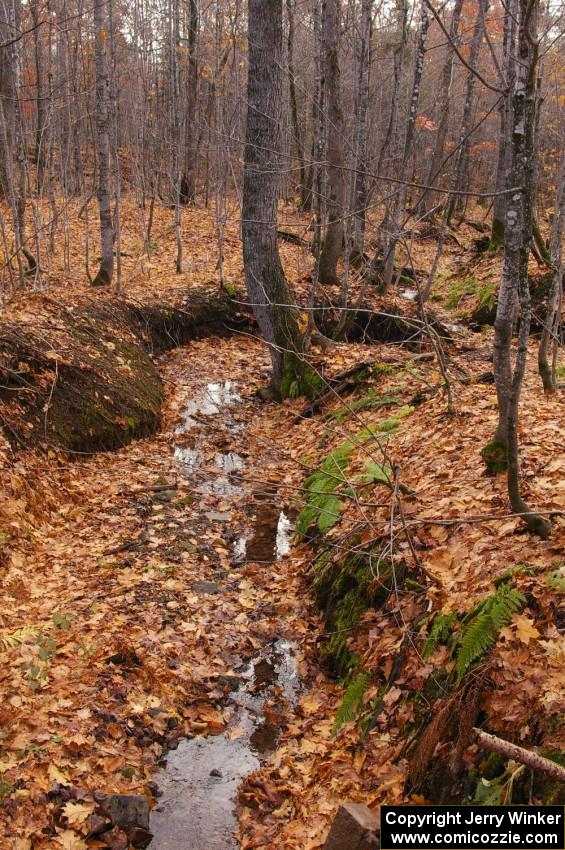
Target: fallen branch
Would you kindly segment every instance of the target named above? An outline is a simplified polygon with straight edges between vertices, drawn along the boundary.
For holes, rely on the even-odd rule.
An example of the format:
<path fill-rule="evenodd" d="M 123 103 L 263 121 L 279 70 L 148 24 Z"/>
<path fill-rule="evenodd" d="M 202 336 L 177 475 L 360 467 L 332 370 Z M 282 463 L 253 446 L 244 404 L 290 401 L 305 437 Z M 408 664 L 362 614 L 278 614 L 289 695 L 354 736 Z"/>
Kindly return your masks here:
<path fill-rule="evenodd" d="M 486 749 L 526 765 L 535 770 L 543 772 L 552 778 L 565 783 L 565 767 L 536 753 L 504 740 L 474 727 L 473 731 L 479 744 Z"/>

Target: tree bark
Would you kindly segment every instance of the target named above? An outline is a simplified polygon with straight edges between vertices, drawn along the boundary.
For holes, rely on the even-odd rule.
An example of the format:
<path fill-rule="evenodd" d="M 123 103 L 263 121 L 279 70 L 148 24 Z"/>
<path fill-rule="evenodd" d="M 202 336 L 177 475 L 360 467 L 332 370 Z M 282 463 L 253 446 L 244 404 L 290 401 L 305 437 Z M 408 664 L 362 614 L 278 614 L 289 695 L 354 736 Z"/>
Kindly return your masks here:
<path fill-rule="evenodd" d="M 337 273 L 337 263 L 343 252 L 343 218 L 345 206 L 344 154 L 343 150 L 344 124 L 340 101 L 339 29 L 340 23 L 340 0 L 324 0 L 322 11 L 322 38 L 324 49 L 325 100 L 327 143 L 326 148 L 328 164 L 327 183 L 327 208 L 328 222 L 321 250 L 319 265 L 319 282 L 324 285 L 330 284 L 337 285 L 339 281 Z"/>
<path fill-rule="evenodd" d="M 422 1 L 419 33 L 410 106 L 404 141 L 404 147 L 399 174 L 401 181 L 406 181 L 409 163 L 412 156 L 416 122 L 419 100 L 429 22 L 428 12 L 425 0 Z M 397 244 L 401 235 L 399 228 L 400 218 L 403 214 L 407 188 L 406 182 L 400 182 L 396 190 L 390 224 L 390 235 L 385 256 L 384 287 L 385 293 L 389 288 L 393 278 Z"/>
<path fill-rule="evenodd" d="M 108 103 L 109 99 L 109 84 L 106 55 L 106 43 L 109 20 L 105 14 L 106 4 L 103 0 L 97 0 L 94 10 L 95 36 L 96 40 L 95 55 L 96 79 L 96 117 L 98 176 L 98 188 L 97 193 L 100 227 L 100 248 L 101 260 L 98 272 L 92 283 L 93 286 L 111 286 L 113 273 L 113 236 L 110 187 L 110 152 L 109 133 L 110 127 Z"/>
<path fill-rule="evenodd" d="M 245 155 L 242 228 L 244 264 L 248 295 L 263 338 L 269 347 L 272 363 L 271 393 L 278 400 L 292 395 L 313 394 L 312 374 L 305 358 L 303 340 L 298 328 L 297 311 L 286 281 L 277 246 L 277 194 L 281 138 L 282 73 L 282 0 L 249 0 L 248 15 L 248 110 Z"/>
<path fill-rule="evenodd" d="M 499 139 L 497 155 L 496 177 L 495 190 L 498 194 L 494 197 L 490 248 L 495 251 L 503 247 L 504 241 L 506 202 L 506 194 L 501 194 L 507 186 L 507 180 L 510 164 L 510 157 L 511 149 L 508 130 L 512 117 L 512 102 L 511 91 L 513 86 L 514 68 L 515 17 L 513 13 L 513 0 L 508 0 L 505 10 L 503 40 L 503 65 L 502 70 L 509 92 L 501 100 L 499 107 Z"/>
<path fill-rule="evenodd" d="M 304 141 L 300 126 L 296 86 L 294 54 L 295 42 L 295 21 L 293 0 L 286 0 L 287 19 L 288 23 L 287 50 L 289 93 L 292 126 L 299 166 L 299 188 L 301 209 L 305 210 L 310 208 L 311 200 L 311 190 L 309 184 L 304 152 Z"/>
<path fill-rule="evenodd" d="M 452 15 L 449 32 L 450 40 L 446 47 L 446 54 L 442 71 L 436 113 L 439 117 L 439 121 L 432 159 L 428 174 L 427 185 L 434 185 L 440 176 L 449 124 L 450 112 L 450 100 L 455 53 L 452 42 L 457 42 L 462 9 L 463 0 L 456 0 Z M 438 202 L 438 195 L 432 191 L 424 190 L 422 196 L 419 207 L 421 214 L 434 207 Z"/>
<path fill-rule="evenodd" d="M 543 772 L 552 778 L 565 783 L 565 768 L 559 764 L 531 751 L 483 731 L 477 728 L 473 728 L 477 743 L 486 750 L 497 753 L 507 758 L 528 766 L 534 770 Z"/>
<path fill-rule="evenodd" d="M 520 489 L 518 432 L 519 404 L 527 359 L 531 312 L 528 265 L 532 236 L 536 162 L 535 135 L 537 72 L 539 53 L 539 43 L 537 37 L 537 17 L 539 0 L 519 0 L 518 62 L 513 98 L 512 139 L 512 157 L 509 177 L 511 185 L 521 189 L 509 196 L 507 204 L 504 259 L 495 325 L 494 354 L 494 370 L 499 409 L 499 421 L 493 441 L 482 450 L 485 461 L 496 461 L 499 469 L 507 466 L 508 491 L 512 510 L 520 514 L 530 530 L 545 539 L 550 535 L 550 524 L 545 518 L 531 511 L 522 498 Z M 520 325 L 515 363 L 512 365 L 512 333 L 518 305 L 520 310 Z"/>
<path fill-rule="evenodd" d="M 359 50 L 359 65 L 358 88 L 356 109 L 354 177 L 353 207 L 354 213 L 354 226 L 352 252 L 353 256 L 362 257 L 364 250 L 364 242 L 366 219 L 366 209 L 368 201 L 367 180 L 367 121 L 369 101 L 369 94 L 371 59 L 371 41 L 373 0 L 362 0 L 361 40 Z"/>
<path fill-rule="evenodd" d="M 198 165 L 198 135 L 196 121 L 198 86 L 198 60 L 197 53 L 199 18 L 198 0 L 188 0 L 189 15 L 188 24 L 188 72 L 187 95 L 186 124 L 185 130 L 186 134 L 186 146 L 185 169 L 182 182 L 181 203 L 191 203 L 195 200 Z"/>
<path fill-rule="evenodd" d="M 547 311 L 538 351 L 538 367 L 545 392 L 549 394 L 557 392 L 557 381 L 556 370 L 554 366 L 556 358 L 550 363 L 548 357 L 550 345 L 557 348 L 560 322 L 563 282 L 563 251 L 562 246 L 565 221 L 565 133 L 561 141 L 561 156 L 555 191 L 554 212 L 550 249 L 551 261 L 554 269 L 551 288 L 549 294 Z"/>
<path fill-rule="evenodd" d="M 465 175 L 468 165 L 468 152 L 470 144 L 469 136 L 472 123 L 473 97 L 476 77 L 470 69 L 467 76 L 466 89 L 461 126 L 461 132 L 453 170 L 452 189 L 447 202 L 447 224 L 449 224 L 454 213 L 458 199 L 457 191 L 464 188 L 466 181 Z M 479 0 L 469 59 L 469 65 L 473 68 L 477 68 L 484 32 L 486 16 L 490 0 Z"/>

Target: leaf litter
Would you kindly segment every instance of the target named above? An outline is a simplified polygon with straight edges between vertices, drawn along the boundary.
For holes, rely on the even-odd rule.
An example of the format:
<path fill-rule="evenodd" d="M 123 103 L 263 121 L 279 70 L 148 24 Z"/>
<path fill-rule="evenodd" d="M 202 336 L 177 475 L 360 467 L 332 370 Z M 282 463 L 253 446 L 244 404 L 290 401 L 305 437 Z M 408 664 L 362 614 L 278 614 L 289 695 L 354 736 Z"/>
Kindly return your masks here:
<path fill-rule="evenodd" d="M 492 332 L 470 335 L 458 328 L 450 354 L 456 375 L 456 420 L 446 417 L 440 376 L 433 362 L 413 362 L 401 347 L 374 345 L 370 355 L 396 368 L 373 388 L 408 404 L 422 390 L 424 399 L 399 425 L 371 445 L 354 447 L 346 474 L 356 496 L 347 498 L 325 540 L 336 552 L 353 529 L 364 543 L 386 544 L 390 535 L 391 493 L 378 478 L 367 483 L 367 463 L 384 470 L 382 445 L 408 491 L 404 499 L 405 520 L 419 563 L 437 582 L 415 569 L 413 554 L 396 518 L 393 555 L 398 569 L 412 572 L 422 588 L 392 593 L 383 607 L 366 611 L 347 643 L 372 676 L 360 709 L 365 718 L 379 705 L 365 735 L 354 721 L 333 732 L 346 687 L 330 678 L 318 659 L 324 628 L 309 588 L 317 541 L 298 542 L 277 563 L 234 563 L 234 542 L 248 532 L 261 495 L 293 518 L 302 507 L 301 486 L 334 447 L 394 413 L 360 406 L 344 416 L 342 398 L 330 403 L 320 416 L 293 424 L 303 405 L 300 399 L 278 407 L 259 403 L 253 394 L 269 368 L 263 347 L 248 337 L 199 341 L 162 357 L 158 365 L 167 387 L 163 432 L 114 453 L 68 461 L 56 452 L 15 455 L 1 443 L 0 564 L 3 570 L 0 640 L 1 652 L 0 831 L 17 850 L 100 847 L 104 844 L 88 836 L 95 789 L 146 794 L 154 807 L 155 775 L 165 753 L 186 738 L 242 734 L 227 682 L 242 677 L 250 658 L 282 638 L 292 641 L 303 690 L 294 707 L 287 705 L 276 715 L 278 742 L 272 756 L 245 780 L 239 792 L 239 840 L 241 848 L 321 848 L 339 801 L 345 798 L 369 804 L 425 800 L 406 784 L 410 754 L 407 748 L 417 711 L 414 699 L 441 669 L 455 669 L 448 645 L 439 645 L 425 662 L 422 656 L 427 617 L 435 613 L 463 615 L 491 594 L 494 582 L 510 568 L 529 566 L 512 579 L 527 604 L 502 630 L 481 671 L 490 678 L 481 703 L 489 730 L 505 736 L 511 723 L 519 743 L 563 751 L 564 663 L 562 584 L 564 529 L 558 518 L 548 543 L 527 537 L 508 513 L 504 479 L 485 477 L 478 453 L 495 428 L 496 402 L 493 388 L 477 380 L 488 366 Z M 565 509 L 563 443 L 558 421 L 560 400 L 543 396 L 531 357 L 522 407 L 521 434 L 523 478 L 532 503 L 557 511 Z M 141 299 L 150 292 L 175 304 L 182 288 L 209 280 L 213 257 L 197 236 L 210 225 L 208 212 L 197 211 L 183 227 L 194 230 L 194 253 L 187 279 L 174 276 L 165 249 L 126 270 L 128 290 Z M 229 380 L 241 401 L 220 413 L 225 425 L 189 405 L 205 395 L 208 384 Z M 333 375 L 368 358 L 366 345 L 342 344 L 316 355 L 318 367 Z M 284 245 L 285 266 L 301 298 L 307 289 L 309 260 Z M 62 333 L 43 296 L 25 296 L 11 310 L 32 320 L 44 309 L 53 333 Z M 226 263 L 231 279 L 241 280 L 241 260 L 235 231 L 226 243 Z M 174 448 L 200 452 L 197 465 L 184 469 Z M 436 716 L 444 702 L 441 692 L 428 696 L 427 716 Z M 487 278 L 499 275 L 490 258 L 481 260 Z M 470 767 L 477 762 L 476 746 L 462 754 Z M 218 453 L 231 458 L 228 469 L 217 464 Z M 52 362 L 66 354 L 62 337 Z M 208 486 L 220 477 L 234 489 Z M 455 273 L 469 258 L 451 259 Z M 179 436 L 187 415 L 195 422 Z"/>

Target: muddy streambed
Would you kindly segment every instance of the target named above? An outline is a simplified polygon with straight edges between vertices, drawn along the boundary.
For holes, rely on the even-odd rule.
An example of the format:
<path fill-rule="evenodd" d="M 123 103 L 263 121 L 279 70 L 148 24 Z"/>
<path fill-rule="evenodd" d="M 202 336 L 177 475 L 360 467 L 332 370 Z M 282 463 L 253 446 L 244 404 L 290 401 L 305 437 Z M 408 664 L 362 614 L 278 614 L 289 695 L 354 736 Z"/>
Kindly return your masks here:
<path fill-rule="evenodd" d="M 300 692 L 300 682 L 292 642 L 280 638 L 259 648 L 254 656 L 243 659 L 232 677 L 226 677 L 225 687 L 229 692 L 228 705 L 232 712 L 231 719 L 222 734 L 182 740 L 177 749 L 167 754 L 165 766 L 155 778 L 159 796 L 151 816 L 152 850 L 233 850 L 237 849 L 235 808 L 238 788 L 244 778 L 259 767 L 276 748 L 280 730 L 276 717 L 294 707 Z M 220 508 L 205 514 L 210 522 L 224 524 L 224 536 L 231 546 L 231 568 L 235 570 L 249 562 L 271 564 L 289 552 L 293 523 L 277 506 L 277 490 L 270 484 L 258 484 L 250 473 L 253 485 L 246 482 L 245 422 L 237 413 L 242 400 L 233 381 L 210 382 L 198 397 L 187 403 L 175 432 L 175 457 L 181 474 L 196 492 L 217 497 Z M 232 528 L 230 507 L 242 509 L 246 518 L 240 527 Z M 212 464 L 209 450 L 211 440 L 215 446 Z M 211 587 L 209 593 L 221 592 L 221 585 Z"/>

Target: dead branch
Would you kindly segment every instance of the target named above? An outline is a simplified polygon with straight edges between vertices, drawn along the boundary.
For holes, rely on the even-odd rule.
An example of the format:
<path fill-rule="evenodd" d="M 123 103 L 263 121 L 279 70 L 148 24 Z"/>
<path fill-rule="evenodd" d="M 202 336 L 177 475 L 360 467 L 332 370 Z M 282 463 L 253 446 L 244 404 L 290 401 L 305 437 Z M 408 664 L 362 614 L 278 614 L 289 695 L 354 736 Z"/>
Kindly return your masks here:
<path fill-rule="evenodd" d="M 565 767 L 538 754 L 514 744 L 474 727 L 473 731 L 479 744 L 486 749 L 526 765 L 535 770 L 543 772 L 547 774 L 552 778 L 565 783 Z"/>

